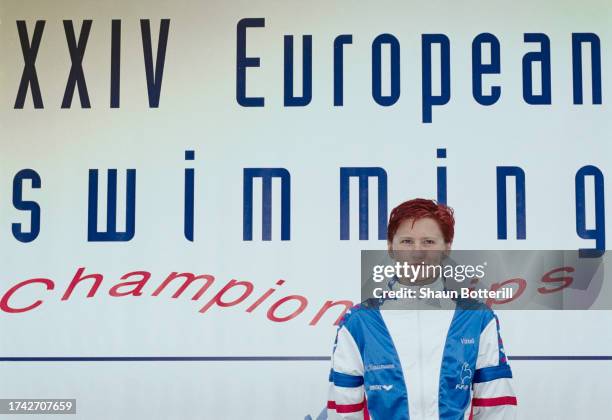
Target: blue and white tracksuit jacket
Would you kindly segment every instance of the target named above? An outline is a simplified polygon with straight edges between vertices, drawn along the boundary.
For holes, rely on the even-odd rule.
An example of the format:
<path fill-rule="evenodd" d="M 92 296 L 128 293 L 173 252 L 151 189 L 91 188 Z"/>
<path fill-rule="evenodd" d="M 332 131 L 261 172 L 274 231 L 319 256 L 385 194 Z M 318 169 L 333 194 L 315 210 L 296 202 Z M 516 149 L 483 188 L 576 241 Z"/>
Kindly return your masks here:
<path fill-rule="evenodd" d="M 426 419 L 445 419 L 502 420 L 515 419 L 517 401 L 511 385 L 512 373 L 504 352 L 497 316 L 480 301 L 460 299 L 452 302 L 454 307 L 449 310 L 387 310 L 370 300 L 349 310 L 338 328 L 332 359 L 332 368 L 329 375 L 330 387 L 327 407 L 329 419 L 419 420 Z"/>

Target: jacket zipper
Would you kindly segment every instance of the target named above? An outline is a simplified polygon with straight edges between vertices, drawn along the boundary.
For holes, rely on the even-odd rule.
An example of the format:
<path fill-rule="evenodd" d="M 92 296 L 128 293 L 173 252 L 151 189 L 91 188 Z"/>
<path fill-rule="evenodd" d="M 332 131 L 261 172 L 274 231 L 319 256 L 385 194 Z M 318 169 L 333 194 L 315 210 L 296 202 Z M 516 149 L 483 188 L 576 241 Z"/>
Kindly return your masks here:
<path fill-rule="evenodd" d="M 424 387 L 423 379 L 424 381 L 423 372 L 423 346 L 421 328 L 420 313 L 420 309 L 417 309 L 417 326 L 419 346 L 419 378 L 420 392 L 421 418 L 426 419 L 425 412 Z"/>

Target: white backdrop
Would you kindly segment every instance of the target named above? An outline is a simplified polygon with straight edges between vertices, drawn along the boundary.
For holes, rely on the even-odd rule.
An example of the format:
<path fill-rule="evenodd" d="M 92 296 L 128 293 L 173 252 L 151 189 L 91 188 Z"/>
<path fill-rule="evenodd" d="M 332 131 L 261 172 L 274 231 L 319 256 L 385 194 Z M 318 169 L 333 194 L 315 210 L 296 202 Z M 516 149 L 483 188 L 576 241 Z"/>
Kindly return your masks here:
<path fill-rule="evenodd" d="M 436 197 L 436 168 L 448 167 L 448 204 L 456 210 L 456 249 L 573 249 L 595 245 L 576 236 L 575 174 L 584 165 L 594 165 L 606 176 L 611 166 L 609 90 L 611 78 L 612 9 L 607 1 L 519 1 L 508 4 L 479 1 L 391 2 L 318 1 L 304 2 L 243 1 L 103 2 L 3 0 L 0 4 L 0 250 L 0 297 L 20 281 L 40 277 L 52 279 L 55 289 L 47 291 L 39 284 L 21 288 L 10 300 L 15 308 L 43 299 L 38 308 L 17 314 L 0 311 L 0 357 L 263 357 L 329 356 L 340 306 L 329 310 L 315 326 L 308 324 L 327 300 L 359 300 L 359 250 L 385 247 L 378 237 L 375 182 L 370 187 L 369 240 L 358 240 L 357 182 L 351 182 L 351 240 L 340 240 L 340 167 L 382 167 L 388 175 L 388 209 L 409 198 Z M 76 398 L 78 419 L 115 419 L 291 419 L 316 418 L 325 405 L 329 361 L 315 360 L 168 361 L 0 361 L 0 398 Z M 511 360 L 521 419 L 605 419 L 611 411 L 612 360 Z M 511 356 L 612 356 L 612 311 L 499 312 L 506 353 Z M 100 229 L 106 219 L 106 169 L 118 169 L 118 227 L 124 228 L 126 169 L 137 169 L 135 238 L 127 242 L 94 242 L 87 239 L 88 169 L 100 169 Z M 253 241 L 243 241 L 243 168 L 285 168 L 291 175 L 291 240 L 280 241 L 280 182 L 273 180 L 272 241 L 261 241 L 261 180 L 254 183 Z M 447 105 L 434 107 L 432 123 L 422 123 L 421 34 L 444 33 L 450 40 L 451 98 Z M 497 240 L 496 170 L 497 166 L 520 166 L 526 175 L 527 239 L 516 240 L 512 187 L 509 191 L 509 240 Z M 372 41 L 381 33 L 393 34 L 400 43 L 400 98 L 393 106 L 380 106 L 372 99 Z M 522 99 L 522 58 L 539 47 L 523 42 L 523 33 L 544 33 L 551 39 L 551 105 L 529 105 Z M 301 38 L 312 34 L 312 102 L 306 107 L 283 107 L 283 35 L 295 35 L 296 87 L 301 79 Z M 494 33 L 501 45 L 501 73 L 484 76 L 485 93 L 493 85 L 501 86 L 501 99 L 491 107 L 478 104 L 472 96 L 472 40 L 481 32 Z M 592 105 L 589 48 L 584 54 L 584 105 L 572 104 L 572 33 L 576 32 L 596 33 L 601 41 L 602 105 Z M 82 65 L 92 108 L 83 109 L 76 90 L 69 110 L 60 108 L 71 64 L 63 20 L 72 20 L 78 37 L 83 19 L 93 20 Z M 36 20 L 46 20 L 36 64 L 44 108 L 35 110 L 30 89 L 22 110 L 14 107 L 24 62 L 16 23 L 25 19 L 31 40 Z M 154 57 L 161 19 L 171 19 L 159 107 L 149 108 L 139 19 L 150 19 Z M 265 18 L 265 27 L 247 30 L 247 56 L 261 58 L 261 67 L 247 69 L 247 95 L 265 97 L 265 107 L 241 107 L 236 100 L 237 23 L 244 18 Z M 38 190 L 25 180 L 22 197 L 41 206 L 40 233 L 32 242 L 19 242 L 10 231 L 12 222 L 29 231 L 31 214 L 13 206 L 13 177 L 24 168 L 35 169 L 42 181 Z M 214 275 L 215 283 L 196 301 L 190 299 L 198 288 L 192 285 L 181 297 L 173 300 L 174 285 L 156 297 L 151 294 L 173 271 Z M 109 107 L 111 19 L 121 19 L 121 107 Z M 229 307 L 214 306 L 204 313 L 197 311 L 232 279 L 252 282 L 255 290 L 242 303 Z M 340 34 L 353 34 L 353 44 L 344 46 L 344 106 L 333 106 L 333 40 Z M 195 168 L 194 241 L 183 236 L 184 168 Z M 303 312 L 287 322 L 273 322 L 265 315 L 272 304 L 292 294 L 309 300 Z M 110 297 L 108 291 L 126 273 L 139 270 L 152 273 L 140 296 Z M 95 297 L 86 297 L 93 280 L 77 286 L 69 300 L 60 300 L 78 268 L 105 276 Z M 587 180 L 587 225 L 595 224 L 593 182 Z M 383 93 L 389 92 L 389 51 L 383 48 Z M 270 287 L 278 289 L 252 313 L 245 310 Z M 296 300 L 278 309 L 277 317 L 287 315 L 297 308 Z M 436 159 L 436 148 L 446 148 L 447 159 Z M 195 161 L 185 162 L 184 150 L 194 150 Z M 439 75 L 434 73 L 434 92 L 439 88 Z M 434 49 L 433 69 L 441 63 Z"/>

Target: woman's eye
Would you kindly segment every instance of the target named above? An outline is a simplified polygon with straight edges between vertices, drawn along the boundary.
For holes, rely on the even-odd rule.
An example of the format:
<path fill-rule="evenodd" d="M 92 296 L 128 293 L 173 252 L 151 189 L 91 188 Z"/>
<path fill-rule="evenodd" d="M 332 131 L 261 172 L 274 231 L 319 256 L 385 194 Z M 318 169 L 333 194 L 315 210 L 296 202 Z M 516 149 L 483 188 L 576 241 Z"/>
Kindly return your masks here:
<path fill-rule="evenodd" d="M 405 239 L 400 242 L 406 244 L 412 243 L 412 241 L 407 239 Z"/>

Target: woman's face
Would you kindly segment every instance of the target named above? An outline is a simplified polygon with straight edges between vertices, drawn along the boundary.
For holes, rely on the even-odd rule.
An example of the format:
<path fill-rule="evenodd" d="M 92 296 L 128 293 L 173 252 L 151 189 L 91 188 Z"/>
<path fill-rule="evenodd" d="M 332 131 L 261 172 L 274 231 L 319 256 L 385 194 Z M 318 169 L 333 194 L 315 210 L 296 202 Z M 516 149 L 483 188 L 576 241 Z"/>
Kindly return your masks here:
<path fill-rule="evenodd" d="M 423 218 L 415 221 L 412 219 L 405 219 L 400 225 L 393 238 L 393 242 L 388 242 L 389 255 L 396 261 L 402 263 L 406 262 L 412 265 L 423 263 L 427 265 L 439 265 L 451 248 L 451 243 L 446 243 L 442 232 L 437 222 L 431 218 Z"/>

